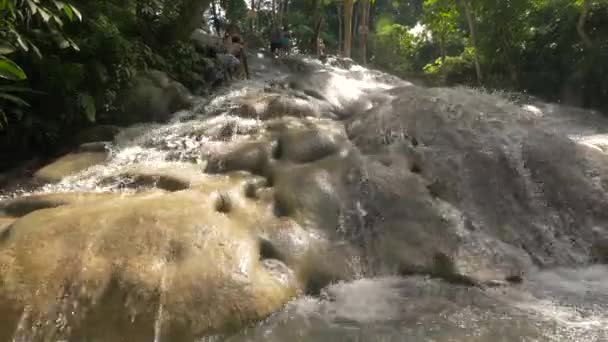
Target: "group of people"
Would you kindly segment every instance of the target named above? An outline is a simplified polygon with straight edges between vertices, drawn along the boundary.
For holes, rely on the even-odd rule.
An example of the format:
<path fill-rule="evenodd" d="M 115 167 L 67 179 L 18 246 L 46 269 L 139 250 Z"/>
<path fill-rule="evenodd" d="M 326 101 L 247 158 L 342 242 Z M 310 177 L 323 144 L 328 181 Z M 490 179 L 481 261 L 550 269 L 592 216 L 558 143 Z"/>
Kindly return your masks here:
<path fill-rule="evenodd" d="M 223 32 L 222 45 L 224 53 L 219 56 L 226 68 L 225 72 L 227 79 L 241 79 L 245 78 L 249 79 L 249 70 L 244 40 L 237 25 L 230 25 L 224 26 L 218 22 L 214 24 L 216 31 L 221 36 L 220 31 L 222 25 L 224 29 Z M 270 51 L 272 58 L 288 56 L 290 52 L 291 36 L 287 27 L 280 28 L 275 26 L 270 33 Z M 325 58 L 325 46 L 322 40 L 318 39 L 316 55 L 323 61 Z"/>
<path fill-rule="evenodd" d="M 225 25 L 222 41 L 222 49 L 225 52 L 219 56 L 225 66 L 226 79 L 241 79 L 245 78 L 249 79 L 249 70 L 247 61 L 247 57 L 245 49 L 245 42 L 237 25 Z M 270 44 L 270 51 L 273 58 L 289 55 L 290 51 L 290 34 L 286 26 L 282 30 L 275 28 L 271 31 Z M 220 25 L 218 21 L 215 28 L 220 34 Z"/>

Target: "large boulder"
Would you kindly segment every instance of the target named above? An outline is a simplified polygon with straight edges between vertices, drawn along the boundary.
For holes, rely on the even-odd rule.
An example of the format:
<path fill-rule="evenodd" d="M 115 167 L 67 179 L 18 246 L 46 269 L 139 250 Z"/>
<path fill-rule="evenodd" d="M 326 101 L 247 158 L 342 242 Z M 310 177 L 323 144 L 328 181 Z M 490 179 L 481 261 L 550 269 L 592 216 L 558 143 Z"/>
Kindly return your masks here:
<path fill-rule="evenodd" d="M 210 34 L 201 29 L 197 29 L 192 32 L 190 39 L 198 50 L 204 53 L 209 54 L 209 52 L 216 52 L 222 49 L 222 38 L 216 35 Z"/>
<path fill-rule="evenodd" d="M 301 250 L 310 238 L 294 221 L 274 216 L 268 199 L 248 197 L 245 189 L 255 178 L 241 174 L 226 176 L 209 176 L 195 188 L 169 193 L 157 190 L 131 195 L 91 195 L 86 202 L 69 198 L 53 207 L 34 211 L 16 221 L 2 235 L 0 254 L 0 313 L 3 318 L 0 324 L 0 332 L 13 331 L 9 327 L 19 327 L 13 336 L 0 336 L 2 340 L 15 339 L 31 341 L 52 339 L 88 340 L 152 340 L 156 337 L 165 340 L 189 340 L 196 336 L 233 331 L 249 322 L 261 319 L 280 308 L 304 288 L 302 258 L 293 257 L 292 251 Z"/>
<path fill-rule="evenodd" d="M 131 86 L 122 96 L 121 104 L 124 111 L 123 116 L 121 120 L 123 124 L 129 124 L 141 122 L 165 122 L 169 120 L 172 114 L 179 110 L 187 108 L 192 105 L 193 98 L 188 89 L 180 83 L 169 78 L 165 73 L 156 70 L 152 70 L 136 76 Z"/>

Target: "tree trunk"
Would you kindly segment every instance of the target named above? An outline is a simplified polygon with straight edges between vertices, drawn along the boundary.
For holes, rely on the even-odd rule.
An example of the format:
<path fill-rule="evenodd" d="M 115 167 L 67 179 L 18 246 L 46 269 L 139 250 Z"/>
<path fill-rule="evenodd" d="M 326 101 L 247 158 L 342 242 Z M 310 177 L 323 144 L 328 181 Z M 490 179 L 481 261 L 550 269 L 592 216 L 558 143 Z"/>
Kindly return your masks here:
<path fill-rule="evenodd" d="M 279 23 L 277 23 L 277 11 L 276 13 L 277 0 L 272 0 L 271 5 L 271 13 L 272 27 L 278 28 L 279 27 Z"/>
<path fill-rule="evenodd" d="M 514 61 L 516 59 L 516 55 L 513 53 L 511 40 L 509 36 L 509 31 L 505 30 L 502 34 L 503 47 L 502 49 L 504 54 L 506 58 L 506 62 L 513 88 L 517 90 L 519 83 L 518 68 Z"/>
<path fill-rule="evenodd" d="M 183 0 L 180 9 L 177 19 L 171 25 L 169 38 L 171 42 L 188 39 L 192 33 L 200 24 L 204 12 L 210 4 L 212 0 Z"/>
<path fill-rule="evenodd" d="M 286 19 L 288 11 L 289 1 L 290 0 L 282 0 L 281 7 L 281 24 L 283 27 L 287 26 L 287 21 Z"/>
<path fill-rule="evenodd" d="M 593 44 L 590 38 L 585 30 L 585 25 L 586 21 L 590 8 L 590 0 L 583 0 L 581 11 L 577 25 L 577 31 L 586 48 L 591 48 Z"/>
<path fill-rule="evenodd" d="M 342 55 L 344 54 L 343 37 L 343 27 L 342 4 L 339 2 L 337 2 L 337 8 L 338 28 L 338 46 L 339 54 Z"/>
<path fill-rule="evenodd" d="M 257 13 L 255 9 L 255 0 L 251 0 L 251 7 L 250 11 L 251 15 L 250 22 L 250 31 L 253 35 L 255 26 L 254 24 L 256 19 L 255 18 L 256 13 Z"/>
<path fill-rule="evenodd" d="M 477 80 L 480 85 L 483 80 L 482 70 L 480 64 L 479 55 L 476 38 L 476 29 L 470 4 L 469 1 L 471 0 L 461 0 L 464 8 L 469 28 L 470 34 L 471 43 L 474 49 L 474 60 L 476 72 Z"/>
<path fill-rule="evenodd" d="M 343 57 L 351 57 L 352 47 L 352 40 L 353 8 L 353 0 L 344 0 L 344 42 L 344 46 Z"/>
<path fill-rule="evenodd" d="M 311 44 L 311 52 L 317 56 L 321 55 L 320 54 L 319 40 L 322 24 L 321 7 L 321 0 L 313 0 L 313 20 L 312 24 L 313 30 L 313 34 Z"/>
<path fill-rule="evenodd" d="M 353 36 L 352 35 L 351 42 L 351 53 L 352 55 L 352 50 L 355 50 L 357 46 L 358 31 L 360 19 L 360 13 L 359 6 L 355 6 L 353 1 L 353 6 L 352 23 L 351 31 Z M 359 2 L 356 3 L 359 4 Z"/>
<path fill-rule="evenodd" d="M 359 36 L 360 42 L 359 44 L 361 61 L 364 65 L 367 64 L 367 45 L 369 30 L 369 20 L 370 0 L 359 0 L 363 2 L 361 2 L 361 17 L 359 25 Z"/>

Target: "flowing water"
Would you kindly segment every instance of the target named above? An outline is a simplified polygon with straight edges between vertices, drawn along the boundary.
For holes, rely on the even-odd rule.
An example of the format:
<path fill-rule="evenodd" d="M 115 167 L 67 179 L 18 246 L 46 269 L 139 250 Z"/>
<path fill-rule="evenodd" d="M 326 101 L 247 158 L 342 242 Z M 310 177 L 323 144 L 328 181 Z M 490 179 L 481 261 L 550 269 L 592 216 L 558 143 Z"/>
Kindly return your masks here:
<path fill-rule="evenodd" d="M 124 129 L 107 147 L 107 161 L 67 176 L 60 181 L 2 196 L 0 209 L 0 340 L 12 341 L 608 341 L 608 125 L 601 113 L 502 94 L 492 94 L 468 88 L 422 88 L 400 79 L 339 60 L 324 64 L 301 57 L 274 62 L 259 56 L 252 62 L 254 79 L 233 84 L 162 124 L 143 124 Z"/>

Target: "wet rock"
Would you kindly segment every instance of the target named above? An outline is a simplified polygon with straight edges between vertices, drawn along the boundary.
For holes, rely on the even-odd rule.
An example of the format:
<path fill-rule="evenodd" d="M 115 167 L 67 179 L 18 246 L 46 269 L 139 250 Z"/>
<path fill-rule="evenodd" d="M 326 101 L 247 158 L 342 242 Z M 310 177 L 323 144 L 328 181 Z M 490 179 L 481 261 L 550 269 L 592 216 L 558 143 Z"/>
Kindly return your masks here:
<path fill-rule="evenodd" d="M 321 131 L 314 129 L 306 130 L 287 130 L 279 136 L 274 156 L 277 159 L 287 160 L 302 163 L 318 160 L 336 153 L 346 144 L 344 135 L 340 135 L 340 131 L 334 133 Z"/>
<path fill-rule="evenodd" d="M 165 73 L 158 71 L 152 71 L 136 76 L 131 87 L 121 97 L 121 105 L 124 109 L 123 124 L 129 124 L 141 122 L 165 122 L 177 111 L 191 106 L 193 98 L 188 90 L 181 84 L 169 78 Z"/>
<path fill-rule="evenodd" d="M 71 153 L 60 158 L 38 170 L 34 175 L 39 180 L 47 182 L 57 182 L 65 177 L 86 169 L 92 166 L 100 164 L 106 161 L 108 154 L 103 152 L 83 152 L 81 153 Z"/>
<path fill-rule="evenodd" d="M 222 38 L 215 35 L 210 34 L 200 29 L 197 29 L 191 34 L 190 39 L 195 45 L 198 50 L 204 53 L 208 54 L 210 51 L 215 52 L 221 50 L 222 46 Z"/>
<path fill-rule="evenodd" d="M 0 236 L 4 234 L 3 233 L 15 220 L 15 218 L 9 217 L 0 216 Z"/>
<path fill-rule="evenodd" d="M 96 141 L 98 142 L 93 142 L 85 143 L 79 146 L 78 151 L 79 149 L 79 152 L 108 152 L 111 146 L 111 142 L 107 141 Z"/>
<path fill-rule="evenodd" d="M 28 307 L 31 315 L 21 323 L 29 327 L 39 321 L 55 322 L 61 319 L 66 329 L 43 325 L 25 335 L 27 340 L 35 340 L 51 332 L 62 338 L 96 338 L 108 331 L 115 331 L 121 322 L 132 322 L 138 329 L 120 328 L 121 337 L 142 340 L 142 331 L 155 332 L 155 324 L 162 324 L 158 336 L 180 336 L 184 331 L 189 336 L 198 336 L 235 329 L 266 316 L 280 308 L 304 287 L 298 275 L 300 267 L 290 256 L 289 246 L 281 242 L 275 249 L 271 227 L 282 227 L 281 237 L 289 236 L 291 227 L 277 220 L 264 202 L 247 200 L 240 191 L 247 178 L 214 176 L 198 188 L 173 193 L 149 192 L 133 195 L 107 195 L 88 202 L 76 201 L 56 208 L 33 212 L 13 223 L 10 234 L 0 250 L 0 297 L 12 307 Z M 213 196 L 219 192 L 230 203 L 229 210 L 219 210 Z M 66 303 L 78 302 L 78 307 L 56 303 L 57 298 L 66 298 Z M 3 322 L 16 324 L 19 317 L 3 317 Z M 284 261 L 277 260 L 277 256 L 268 252 L 273 250 L 280 250 Z M 266 236 L 265 244 L 259 244 L 262 233 Z"/>
<path fill-rule="evenodd" d="M 56 193 L 50 194 L 33 195 L 0 202 L 0 215 L 7 215 L 11 217 L 21 217 L 35 211 L 57 207 L 76 202 L 82 203 L 82 204 L 108 196 L 107 194 L 70 193 Z"/>
<path fill-rule="evenodd" d="M 403 341 L 425 341 L 430 340 L 439 342 L 458 341 L 485 342 L 494 340 L 511 341 L 550 341 L 562 339 L 566 336 L 573 341 L 603 341 L 608 335 L 602 326 L 593 324 L 593 319 L 587 321 L 589 325 L 581 326 L 553 317 L 551 312 L 544 311 L 542 301 L 529 294 L 518 298 L 499 294 L 510 290 L 506 289 L 486 290 L 449 284 L 442 281 L 420 277 L 383 277 L 333 284 L 323 290 L 320 298 L 305 297 L 292 302 L 282 311 L 263 322 L 229 338 L 229 342 L 261 341 L 278 342 L 294 340 L 315 341 L 333 340 L 398 342 Z"/>
<path fill-rule="evenodd" d="M 120 183 L 119 187 L 122 189 L 134 189 L 143 190 L 152 188 L 156 188 L 172 192 L 188 189 L 191 186 L 188 180 L 161 174 L 131 174 L 128 173 L 106 178 L 99 183 L 102 185 L 116 183 Z"/>
<path fill-rule="evenodd" d="M 289 96 L 265 95 L 267 96 L 257 96 L 243 100 L 237 111 L 239 116 L 254 118 L 258 118 L 264 120 L 288 116 L 299 117 L 318 117 L 321 115 L 314 105 L 303 99 Z"/>
<path fill-rule="evenodd" d="M 602 237 L 598 237 L 592 246 L 591 251 L 592 257 L 594 262 L 602 264 L 608 264 L 608 236 L 604 236 Z"/>
<path fill-rule="evenodd" d="M 355 63 L 352 59 L 348 58 L 337 57 L 333 57 L 328 59 L 327 63 L 332 66 L 344 69 L 350 69 L 351 67 L 355 65 Z"/>
<path fill-rule="evenodd" d="M 240 144 L 232 150 L 216 155 L 211 156 L 206 168 L 206 172 L 213 173 L 221 173 L 235 171 L 248 171 L 254 174 L 263 175 L 267 173 L 270 157 L 270 148 L 269 144 L 262 142 L 256 142 L 254 143 L 248 143 Z"/>
<path fill-rule="evenodd" d="M 41 198 L 36 196 L 28 198 L 22 198 L 10 201 L 7 201 L 7 203 L 0 203 L 0 211 L 6 215 L 17 217 L 25 216 L 31 212 L 38 210 L 57 207 L 65 204 L 66 202 L 61 200 L 57 200 Z"/>
<path fill-rule="evenodd" d="M 112 125 L 97 125 L 90 128 L 81 131 L 72 139 L 72 143 L 77 146 L 88 143 L 92 143 L 102 141 L 112 141 L 117 134 L 121 131 L 120 127 Z"/>
<path fill-rule="evenodd" d="M 436 205 L 419 213 L 428 212 L 429 217 L 445 217 L 444 229 L 439 221 L 421 226 L 410 234 L 401 236 L 393 241 L 413 241 L 420 232 L 436 226 L 436 233 L 445 237 L 452 236 L 447 254 L 453 258 L 459 272 L 481 281 L 504 278 L 512 274 L 531 270 L 534 264 L 545 267 L 558 265 L 565 266 L 589 263 L 589 247 L 593 239 L 592 227 L 608 224 L 608 198 L 589 175 L 599 172 L 585 157 L 582 150 L 566 137 L 528 126 L 528 115 L 517 107 L 497 97 L 468 90 L 408 88 L 394 88 L 388 92 L 396 97 L 364 114 L 358 114 L 351 118 L 352 124 L 346 129 L 357 146 L 368 154 L 389 156 L 392 166 L 387 172 L 395 177 L 398 160 L 409 161 L 412 155 L 408 151 L 393 148 L 416 138 L 416 169 L 410 169 L 422 176 Z M 475 230 L 466 230 L 466 219 L 474 226 Z M 382 174 L 375 168 L 370 174 L 375 178 Z M 402 217 L 401 222 L 412 222 L 414 212 L 410 218 Z M 395 190 L 395 194 L 407 194 L 407 189 Z M 434 239 L 429 236 L 430 240 L 420 240 L 421 246 Z M 388 207 L 380 210 L 386 216 Z"/>

